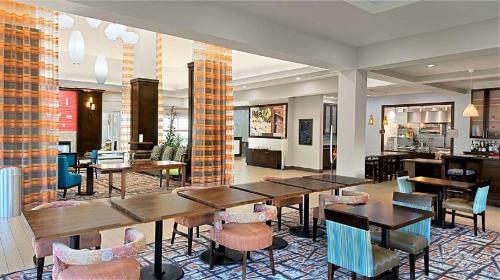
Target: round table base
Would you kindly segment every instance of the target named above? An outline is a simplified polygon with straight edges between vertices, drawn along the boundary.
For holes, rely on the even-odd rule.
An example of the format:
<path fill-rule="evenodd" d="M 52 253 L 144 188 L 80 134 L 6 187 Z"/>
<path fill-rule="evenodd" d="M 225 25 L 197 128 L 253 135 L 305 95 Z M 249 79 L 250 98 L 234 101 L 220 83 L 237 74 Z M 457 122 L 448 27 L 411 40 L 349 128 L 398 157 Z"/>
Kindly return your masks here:
<path fill-rule="evenodd" d="M 306 232 L 304 232 L 304 227 L 302 226 L 297 226 L 295 227 L 291 227 L 289 230 L 290 234 L 291 234 L 297 237 L 304 238 L 311 238 L 313 237 L 313 233 L 311 229 Z M 317 236 L 320 236 L 319 232 Z"/>
<path fill-rule="evenodd" d="M 286 248 L 288 246 L 288 242 L 282 238 L 281 237 L 273 236 L 273 240 L 272 245 L 273 250 L 278 250 Z"/>
<path fill-rule="evenodd" d="M 184 276 L 184 272 L 181 267 L 171 264 L 162 264 L 162 269 L 163 273 L 161 277 L 157 278 L 154 274 L 154 265 L 152 265 L 145 267 L 141 268 L 140 279 L 143 280 L 152 279 L 173 280 L 177 280 L 183 277 Z"/>
<path fill-rule="evenodd" d="M 83 196 L 91 196 L 95 194 L 96 192 L 94 191 L 90 193 L 84 192 L 76 193 L 76 195 Z"/>
<path fill-rule="evenodd" d="M 215 256 L 214 265 L 228 265 L 232 264 L 239 263 L 242 261 L 242 254 L 238 251 L 227 248 L 224 248 L 224 253 L 219 249 L 215 249 L 216 251 L 217 252 L 213 255 Z M 210 249 L 208 249 L 201 253 L 200 258 L 202 261 L 208 264 L 210 263 Z"/>

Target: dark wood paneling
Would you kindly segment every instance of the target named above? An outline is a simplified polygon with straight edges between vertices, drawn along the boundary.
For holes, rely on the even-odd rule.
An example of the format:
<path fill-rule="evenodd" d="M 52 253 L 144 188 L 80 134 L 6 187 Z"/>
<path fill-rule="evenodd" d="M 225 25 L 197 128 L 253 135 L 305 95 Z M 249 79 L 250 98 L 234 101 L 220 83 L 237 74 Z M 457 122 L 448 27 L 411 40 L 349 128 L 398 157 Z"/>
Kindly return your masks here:
<path fill-rule="evenodd" d="M 156 145 L 158 141 L 158 80 L 139 78 L 130 80 L 131 86 L 131 142 L 139 141 L 139 134 L 143 134 L 143 142 L 152 142 Z"/>
<path fill-rule="evenodd" d="M 246 163 L 249 165 L 271 168 L 280 169 L 281 167 L 281 151 L 270 150 L 266 149 L 248 149 L 246 156 Z"/>
<path fill-rule="evenodd" d="M 77 139 L 77 150 L 78 156 L 82 156 L 87 152 L 89 152 L 94 149 L 101 149 L 102 119 L 102 90 L 79 89 L 77 90 L 78 108 L 78 116 Z M 95 108 L 93 111 L 85 106 L 90 97 L 92 97 Z"/>

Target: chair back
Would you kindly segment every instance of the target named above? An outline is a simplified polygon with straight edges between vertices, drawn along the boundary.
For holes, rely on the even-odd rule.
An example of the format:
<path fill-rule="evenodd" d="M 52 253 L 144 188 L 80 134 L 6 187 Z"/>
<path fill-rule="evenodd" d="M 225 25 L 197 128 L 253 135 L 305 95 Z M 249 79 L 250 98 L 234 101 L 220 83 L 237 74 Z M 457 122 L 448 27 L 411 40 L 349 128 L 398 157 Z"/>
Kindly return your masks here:
<path fill-rule="evenodd" d="M 91 151 L 91 157 L 90 155 L 91 163 L 93 164 L 97 164 L 98 156 L 98 151 L 95 149 Z"/>
<path fill-rule="evenodd" d="M 69 171 L 69 167 L 68 162 L 66 156 L 58 156 L 58 186 L 61 187 L 66 187 L 68 180 Z"/>
<path fill-rule="evenodd" d="M 66 157 L 68 164 L 69 167 L 76 167 L 77 163 L 77 153 L 59 153 L 59 155 L 66 156 Z"/>
<path fill-rule="evenodd" d="M 414 190 L 414 184 L 408 181 L 409 178 L 408 171 L 399 171 L 397 172 L 396 173 L 398 189 L 398 192 L 403 193 L 412 193 Z"/>
<path fill-rule="evenodd" d="M 325 215 L 327 231 L 328 262 L 368 277 L 374 276 L 372 247 L 368 219 L 365 217 L 349 214 L 331 209 L 325 209 Z"/>
<path fill-rule="evenodd" d="M 418 209 L 428 211 L 432 211 L 432 196 L 427 196 L 417 195 L 404 193 L 394 192 L 393 195 L 393 204 L 396 205 Z M 430 244 L 431 217 L 425 220 L 406 226 L 398 230 L 412 233 L 425 237 Z"/>
<path fill-rule="evenodd" d="M 489 186 L 483 186 L 485 187 L 480 187 L 476 192 L 476 193 L 473 204 L 473 212 L 474 214 L 478 214 L 484 212 L 486 209 L 487 198 L 489 190 Z"/>

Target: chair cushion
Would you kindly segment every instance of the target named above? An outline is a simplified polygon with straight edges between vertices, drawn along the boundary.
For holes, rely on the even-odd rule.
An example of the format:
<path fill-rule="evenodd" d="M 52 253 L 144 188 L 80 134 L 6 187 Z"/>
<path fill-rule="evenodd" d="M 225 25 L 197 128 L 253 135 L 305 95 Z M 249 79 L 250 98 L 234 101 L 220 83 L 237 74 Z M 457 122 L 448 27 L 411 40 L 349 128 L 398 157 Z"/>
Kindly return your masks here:
<path fill-rule="evenodd" d="M 64 237 L 62 238 L 53 239 L 42 241 L 32 241 L 32 243 L 36 257 L 39 258 L 50 256 L 52 255 L 53 243 L 58 242 L 62 243 L 69 246 L 70 242 L 70 237 Z M 85 249 L 101 246 L 101 234 L 98 232 L 92 233 L 84 234 L 80 236 L 80 248 Z"/>
<path fill-rule="evenodd" d="M 175 161 L 181 162 L 182 160 L 182 156 L 185 154 L 187 149 L 184 147 L 180 147 L 178 148 L 177 149 L 177 150 L 173 159 Z"/>
<path fill-rule="evenodd" d="M 454 210 L 462 211 L 472 213 L 473 211 L 473 202 L 465 200 L 466 199 L 456 198 L 452 198 L 445 200 L 443 203 L 443 208 Z"/>
<path fill-rule="evenodd" d="M 284 199 L 273 199 L 272 201 L 272 205 L 276 207 L 283 207 L 290 206 L 303 203 L 303 200 L 302 196 L 295 196 L 297 197 L 292 197 Z"/>
<path fill-rule="evenodd" d="M 463 176 L 463 169 L 449 169 L 447 173 L 448 175 L 453 176 Z M 476 170 L 466 169 L 466 176 L 471 176 L 476 174 Z"/>
<path fill-rule="evenodd" d="M 189 228 L 196 227 L 203 225 L 210 225 L 213 223 L 214 219 L 214 214 L 212 213 L 207 213 L 209 214 L 191 216 L 187 217 L 178 217 L 174 219 L 174 222 L 182 225 Z"/>
<path fill-rule="evenodd" d="M 80 174 L 69 173 L 68 176 L 68 180 L 69 186 L 67 187 L 75 186 L 81 184 L 81 178 L 82 178 Z"/>
<path fill-rule="evenodd" d="M 374 275 L 379 275 L 384 272 L 389 270 L 399 265 L 399 257 L 397 253 L 388 249 L 383 248 L 376 245 L 372 245 L 373 263 L 373 267 Z"/>
<path fill-rule="evenodd" d="M 423 251 L 428 245 L 426 238 L 413 233 L 400 231 L 391 231 L 390 234 L 390 245 L 389 243 L 390 248 L 397 249 L 409 253 L 413 254 L 417 254 Z M 372 242 L 379 244 L 381 244 L 381 239 L 382 239 L 380 230 L 377 232 L 372 232 L 371 235 Z"/>
<path fill-rule="evenodd" d="M 175 148 L 167 146 L 165 146 L 163 152 L 161 156 L 161 160 L 173 160 L 173 159 L 175 152 Z"/>
<path fill-rule="evenodd" d="M 155 145 L 152 150 L 150 156 L 150 160 L 159 160 L 161 155 L 161 147 L 157 145 Z"/>
<path fill-rule="evenodd" d="M 243 224 L 233 223 L 225 224 L 217 237 L 215 234 L 215 230 L 213 227 L 210 233 L 211 239 L 223 246 L 240 251 L 253 251 L 266 248 L 272 245 L 272 229 L 264 223 L 247 223 Z"/>
<path fill-rule="evenodd" d="M 133 257 L 129 257 L 110 262 L 90 265 L 71 265 L 69 266 L 58 274 L 58 279 L 54 280 L 73 280 L 77 279 L 82 280 L 98 279 L 119 280 L 123 279 L 132 280 L 132 279 L 137 280 L 140 276 L 140 266 L 137 260 Z"/>

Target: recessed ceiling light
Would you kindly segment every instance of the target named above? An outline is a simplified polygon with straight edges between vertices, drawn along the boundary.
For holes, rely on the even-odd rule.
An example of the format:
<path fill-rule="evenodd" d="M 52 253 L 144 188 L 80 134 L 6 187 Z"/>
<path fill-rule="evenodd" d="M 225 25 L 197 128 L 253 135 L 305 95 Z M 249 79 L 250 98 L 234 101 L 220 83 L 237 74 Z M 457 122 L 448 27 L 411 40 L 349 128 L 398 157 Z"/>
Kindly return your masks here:
<path fill-rule="evenodd" d="M 299 77 L 294 78 L 297 80 L 298 80 L 302 79 Z"/>
<path fill-rule="evenodd" d="M 427 67 L 430 68 L 437 66 L 434 64 L 428 64 Z"/>
<path fill-rule="evenodd" d="M 243 89 L 246 89 L 248 87 L 244 85 L 243 84 Z"/>

